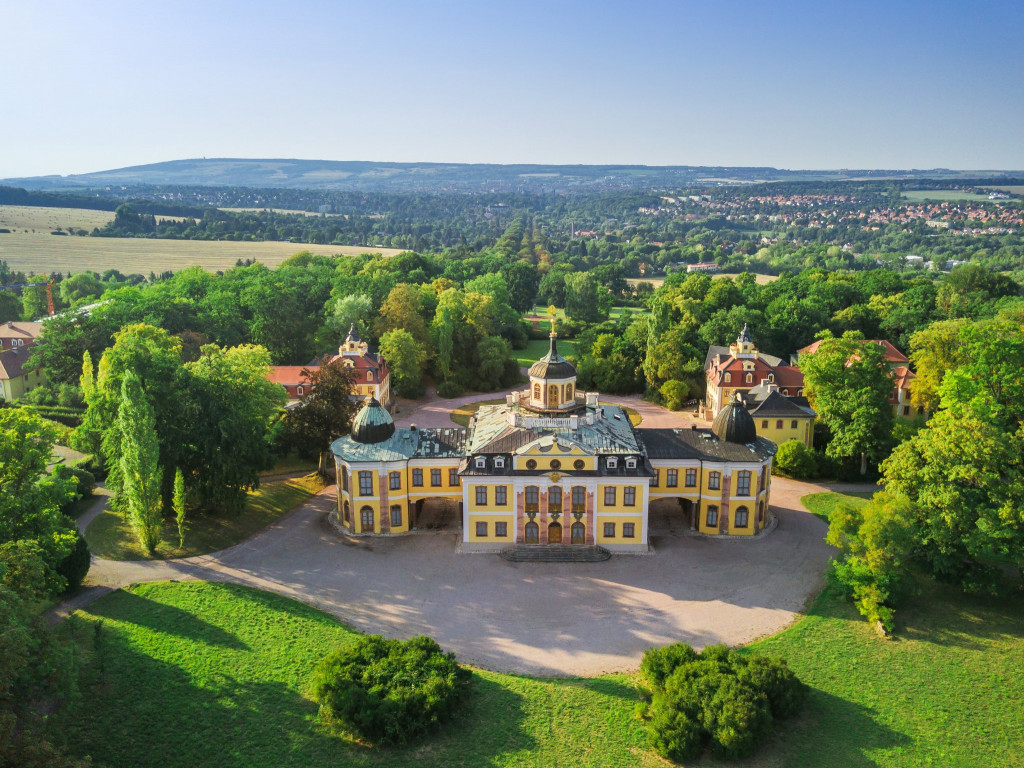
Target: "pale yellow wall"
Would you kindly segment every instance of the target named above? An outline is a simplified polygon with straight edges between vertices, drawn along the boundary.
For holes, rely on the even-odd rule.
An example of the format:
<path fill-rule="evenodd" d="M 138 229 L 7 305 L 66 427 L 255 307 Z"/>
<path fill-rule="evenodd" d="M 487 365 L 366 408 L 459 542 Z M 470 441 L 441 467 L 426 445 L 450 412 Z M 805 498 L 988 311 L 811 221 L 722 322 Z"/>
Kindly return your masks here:
<path fill-rule="evenodd" d="M 20 376 L 10 379 L 6 379 L 0 380 L 0 387 L 4 398 L 7 402 L 11 402 L 20 398 L 30 390 L 45 383 L 46 379 L 40 368 L 36 370 L 25 372 Z"/>
<path fill-rule="evenodd" d="M 780 419 L 774 418 L 756 418 L 755 423 L 757 434 L 770 440 L 779 445 L 791 439 L 795 439 L 803 443 L 808 447 L 813 447 L 813 418 L 787 418 L 781 419 L 782 425 L 781 430 L 776 426 Z M 796 427 L 792 427 L 793 423 L 796 423 Z"/>
<path fill-rule="evenodd" d="M 462 491 L 461 480 L 456 473 L 455 484 L 449 483 L 450 470 L 458 470 L 458 462 L 454 460 L 452 464 L 439 466 L 435 465 L 431 466 L 418 464 L 414 462 L 410 462 L 404 482 L 410 498 L 420 498 L 441 496 L 446 497 L 461 497 Z M 441 469 L 441 486 L 436 486 L 431 485 L 431 469 Z M 423 477 L 423 482 L 420 487 L 413 484 L 413 469 L 422 469 Z"/>
<path fill-rule="evenodd" d="M 623 502 L 625 486 L 619 485 L 613 485 L 599 484 L 597 489 L 596 498 L 596 504 L 595 508 L 598 513 L 613 512 L 628 512 L 634 510 L 641 510 L 643 506 L 643 497 L 642 488 L 638 485 L 629 485 L 634 489 L 635 495 L 634 506 L 626 506 Z M 611 487 L 616 489 L 616 503 L 613 505 L 605 505 L 605 487 Z"/>
<path fill-rule="evenodd" d="M 470 542 L 485 542 L 489 541 L 514 543 L 516 534 L 514 518 L 513 514 L 503 515 L 476 515 L 470 514 L 468 518 L 468 536 Z M 507 535 L 503 537 L 495 536 L 495 522 L 506 522 Z M 487 536 L 477 536 L 476 528 L 479 521 L 487 524 Z"/>
<path fill-rule="evenodd" d="M 600 515 L 595 518 L 595 539 L 598 544 L 608 543 L 613 544 L 627 544 L 640 543 L 644 541 L 644 533 L 642 525 L 642 514 L 632 515 L 623 514 L 611 515 Z M 634 536 L 630 538 L 622 537 L 623 523 L 634 523 Z M 615 523 L 615 537 L 604 537 L 604 523 Z"/>
<path fill-rule="evenodd" d="M 470 483 L 468 490 L 468 509 L 471 511 L 477 510 L 500 511 L 505 509 L 512 510 L 515 508 L 515 501 L 513 488 L 511 484 L 502 484 L 492 485 L 480 483 Z M 503 485 L 506 489 L 506 504 L 499 506 L 496 503 L 496 486 Z M 478 487 L 486 488 L 487 492 L 487 500 L 486 504 L 477 504 L 476 495 Z"/>

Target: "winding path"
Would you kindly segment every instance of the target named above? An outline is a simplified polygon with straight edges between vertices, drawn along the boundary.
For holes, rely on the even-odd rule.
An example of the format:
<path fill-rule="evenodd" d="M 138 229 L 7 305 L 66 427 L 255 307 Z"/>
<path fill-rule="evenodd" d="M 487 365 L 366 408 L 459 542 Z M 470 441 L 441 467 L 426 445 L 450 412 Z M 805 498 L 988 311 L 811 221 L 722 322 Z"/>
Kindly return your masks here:
<path fill-rule="evenodd" d="M 690 536 L 683 521 L 667 521 L 652 533 L 654 556 L 618 556 L 597 564 L 509 563 L 494 555 L 458 555 L 455 531 L 440 531 L 370 540 L 345 540 L 325 522 L 334 500 L 331 486 L 247 541 L 217 553 L 172 561 L 114 561 L 94 558 L 84 590 L 54 610 L 62 617 L 113 589 L 140 582 L 196 579 L 232 582 L 276 592 L 319 607 L 360 630 L 402 637 L 427 633 L 464 661 L 495 670 L 541 675 L 587 675 L 635 669 L 646 647 L 681 640 L 700 646 L 713 643 L 741 644 L 778 631 L 793 621 L 822 584 L 824 568 L 833 550 L 822 541 L 827 525 L 803 509 L 798 500 L 805 494 L 829 490 L 871 490 L 871 486 L 817 485 L 774 478 L 772 499 L 779 526 L 758 540 L 717 539 Z M 642 411 L 646 424 L 673 426 L 689 420 L 634 398 L 607 398 Z M 429 427 L 436 405 L 426 401 L 404 417 Z M 78 521 L 82 530 L 103 509 L 103 498 Z M 443 401 L 446 413 L 461 399 Z M 475 395 L 466 402 L 496 397 Z"/>

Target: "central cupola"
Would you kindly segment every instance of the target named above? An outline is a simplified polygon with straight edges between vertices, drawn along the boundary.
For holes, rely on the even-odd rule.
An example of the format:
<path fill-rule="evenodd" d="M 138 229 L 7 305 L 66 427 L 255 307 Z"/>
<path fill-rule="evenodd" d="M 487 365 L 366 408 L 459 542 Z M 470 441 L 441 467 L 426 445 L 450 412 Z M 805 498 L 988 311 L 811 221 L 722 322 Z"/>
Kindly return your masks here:
<path fill-rule="evenodd" d="M 550 336 L 550 345 L 548 353 L 529 368 L 530 386 L 529 407 L 542 410 L 568 410 L 576 407 L 576 384 L 577 372 L 574 366 L 557 352 L 557 335 L 553 318 Z"/>

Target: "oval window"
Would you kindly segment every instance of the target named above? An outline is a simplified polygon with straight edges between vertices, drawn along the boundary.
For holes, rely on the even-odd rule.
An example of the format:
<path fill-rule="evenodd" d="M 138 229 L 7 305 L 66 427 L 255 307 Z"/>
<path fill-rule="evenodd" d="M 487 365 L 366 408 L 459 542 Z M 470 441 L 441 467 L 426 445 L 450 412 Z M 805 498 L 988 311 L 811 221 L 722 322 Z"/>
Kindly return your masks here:
<path fill-rule="evenodd" d="M 555 470 L 560 469 L 561 465 L 561 464 L 560 460 L 556 459 L 552 459 L 550 463 L 550 468 Z"/>
<path fill-rule="evenodd" d="M 529 459 L 526 463 L 526 467 L 531 470 L 536 469 L 537 463 L 534 459 Z"/>
<path fill-rule="evenodd" d="M 574 463 L 574 468 L 577 470 L 581 470 L 584 468 L 585 464 L 583 460 L 581 459 L 577 459 Z"/>

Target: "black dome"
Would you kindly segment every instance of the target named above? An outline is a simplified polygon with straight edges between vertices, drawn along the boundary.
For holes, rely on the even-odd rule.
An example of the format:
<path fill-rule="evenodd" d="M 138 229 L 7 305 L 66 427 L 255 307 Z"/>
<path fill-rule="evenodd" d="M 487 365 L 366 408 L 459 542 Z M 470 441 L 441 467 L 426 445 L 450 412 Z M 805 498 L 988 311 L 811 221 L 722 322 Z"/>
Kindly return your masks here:
<path fill-rule="evenodd" d="M 559 354 L 556 347 L 556 338 L 553 334 L 550 338 L 550 345 L 549 352 L 530 367 L 529 374 L 530 378 L 549 379 L 564 379 L 576 377 L 577 371 L 574 366 Z"/>
<path fill-rule="evenodd" d="M 726 403 L 714 420 L 712 426 L 712 431 L 720 440 L 734 443 L 745 444 L 755 443 L 757 437 L 755 421 L 738 398 Z"/>
<path fill-rule="evenodd" d="M 382 405 L 374 397 L 370 397 L 353 420 L 351 430 L 351 437 L 356 442 L 367 444 L 382 442 L 389 439 L 396 431 L 392 417 Z"/>

